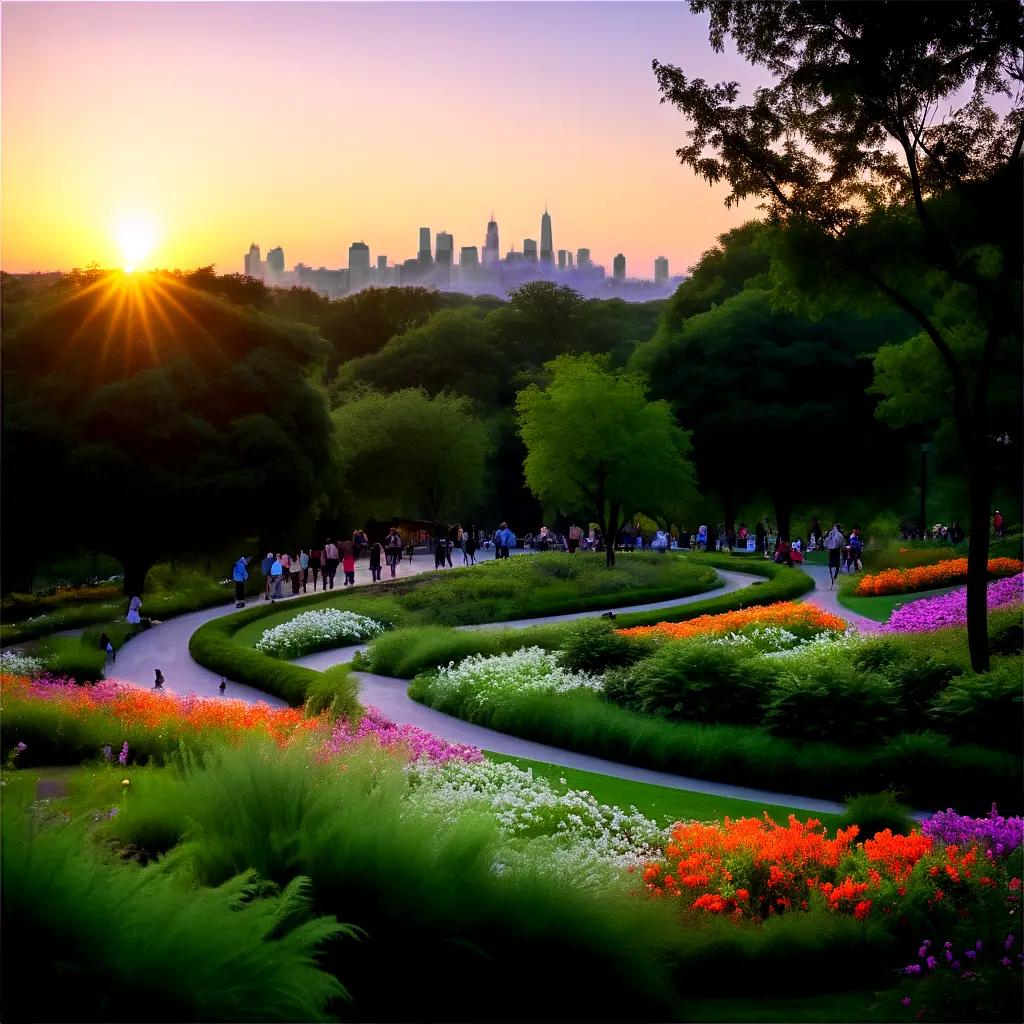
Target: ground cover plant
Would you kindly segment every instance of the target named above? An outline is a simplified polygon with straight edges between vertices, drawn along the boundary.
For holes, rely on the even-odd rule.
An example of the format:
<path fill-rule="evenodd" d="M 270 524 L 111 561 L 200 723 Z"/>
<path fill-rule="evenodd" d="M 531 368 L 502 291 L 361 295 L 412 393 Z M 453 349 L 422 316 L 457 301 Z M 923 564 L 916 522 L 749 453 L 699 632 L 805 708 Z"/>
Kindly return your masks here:
<path fill-rule="evenodd" d="M 966 582 L 967 574 L 967 558 L 958 558 L 902 569 L 890 569 L 863 575 L 857 582 L 852 594 L 859 597 L 885 595 L 929 590 Z M 988 564 L 989 577 L 998 578 L 1020 574 L 1024 569 L 1024 564 L 1017 559 L 1003 558 L 990 558 Z"/>
<path fill-rule="evenodd" d="M 945 627 L 966 624 L 967 614 L 966 608 L 967 600 L 966 587 L 937 597 L 924 598 L 904 604 L 894 611 L 886 627 L 889 632 L 917 632 L 938 629 Z M 989 610 L 1012 606 L 1019 606 L 1024 599 L 1024 572 L 988 584 L 986 595 Z"/>
<path fill-rule="evenodd" d="M 265 630 L 255 646 L 259 652 L 279 657 L 294 658 L 317 651 L 347 644 L 359 643 L 380 635 L 386 629 L 385 625 L 371 618 L 335 608 L 326 608 L 301 613 L 293 618 Z"/>

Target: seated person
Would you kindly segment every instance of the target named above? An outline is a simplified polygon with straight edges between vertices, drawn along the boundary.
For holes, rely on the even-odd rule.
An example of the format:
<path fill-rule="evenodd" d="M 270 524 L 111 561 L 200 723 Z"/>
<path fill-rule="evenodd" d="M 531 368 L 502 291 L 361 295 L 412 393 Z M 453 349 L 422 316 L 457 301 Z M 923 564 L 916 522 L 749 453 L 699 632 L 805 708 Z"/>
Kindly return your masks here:
<path fill-rule="evenodd" d="M 790 542 L 779 537 L 775 545 L 774 562 L 778 564 L 792 565 L 791 548 Z"/>

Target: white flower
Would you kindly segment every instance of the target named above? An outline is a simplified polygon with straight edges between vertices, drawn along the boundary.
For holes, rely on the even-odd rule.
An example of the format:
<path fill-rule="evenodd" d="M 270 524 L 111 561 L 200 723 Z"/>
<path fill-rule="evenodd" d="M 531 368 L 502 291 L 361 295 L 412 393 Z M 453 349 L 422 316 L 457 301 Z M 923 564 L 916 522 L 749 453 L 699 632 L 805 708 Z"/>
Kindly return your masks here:
<path fill-rule="evenodd" d="M 386 627 L 374 619 L 351 612 L 329 608 L 299 614 L 285 622 L 266 630 L 255 645 L 256 649 L 265 654 L 294 658 L 310 651 L 364 641 L 380 635 Z"/>
<path fill-rule="evenodd" d="M 41 672 L 44 666 L 42 661 L 20 652 L 10 650 L 0 653 L 0 672 L 5 674 L 30 676 Z"/>

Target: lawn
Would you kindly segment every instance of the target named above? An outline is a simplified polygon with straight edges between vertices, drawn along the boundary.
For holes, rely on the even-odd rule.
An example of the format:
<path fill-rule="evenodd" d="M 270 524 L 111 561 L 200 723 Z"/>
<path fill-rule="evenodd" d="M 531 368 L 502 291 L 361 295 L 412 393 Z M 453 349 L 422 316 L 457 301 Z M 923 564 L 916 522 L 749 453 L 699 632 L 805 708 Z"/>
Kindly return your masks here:
<path fill-rule="evenodd" d="M 784 822 L 791 813 L 805 819 L 809 812 L 796 808 L 718 796 L 644 783 L 538 761 L 485 751 L 486 756 L 493 761 L 513 764 L 546 779 L 561 793 L 569 789 L 586 790 L 593 794 L 600 802 L 625 809 L 634 806 L 645 815 L 666 825 L 682 820 L 716 820 L 726 817 L 761 817 L 765 811 L 777 821 Z M 841 815 L 822 813 L 813 815 L 831 828 L 838 823 Z"/>

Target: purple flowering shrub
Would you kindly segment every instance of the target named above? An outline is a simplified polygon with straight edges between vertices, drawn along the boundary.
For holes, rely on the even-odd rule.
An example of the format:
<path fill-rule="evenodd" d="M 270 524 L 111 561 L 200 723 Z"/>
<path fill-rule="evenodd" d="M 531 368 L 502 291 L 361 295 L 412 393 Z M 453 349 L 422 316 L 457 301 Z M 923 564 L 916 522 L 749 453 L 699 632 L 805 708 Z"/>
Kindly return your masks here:
<path fill-rule="evenodd" d="M 966 624 L 966 587 L 940 596 L 913 601 L 898 607 L 894 611 L 883 631 L 896 633 L 923 632 Z M 989 610 L 1024 603 L 1024 572 L 1020 574 L 990 583 L 987 588 L 987 602 Z"/>
<path fill-rule="evenodd" d="M 332 759 L 354 743 L 364 740 L 372 740 L 385 750 L 397 752 L 405 750 L 411 762 L 424 758 L 437 763 L 459 760 L 469 763 L 475 763 L 484 760 L 479 748 L 469 745 L 450 742 L 412 725 L 398 725 L 384 717 L 378 709 L 368 705 L 363 716 L 355 723 L 347 717 L 339 718 L 322 749 L 324 755 Z"/>
<path fill-rule="evenodd" d="M 952 808 L 938 812 L 922 822 L 921 828 L 925 835 L 949 845 L 963 846 L 976 843 L 984 847 L 990 857 L 1008 855 L 1024 845 L 1024 817 L 1002 817 L 994 803 L 989 814 L 981 819 L 957 814 Z"/>

